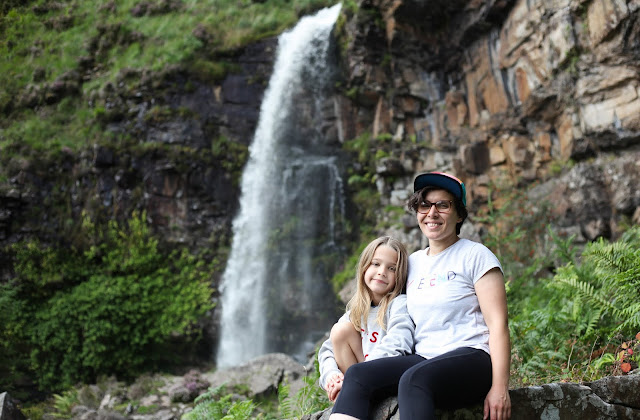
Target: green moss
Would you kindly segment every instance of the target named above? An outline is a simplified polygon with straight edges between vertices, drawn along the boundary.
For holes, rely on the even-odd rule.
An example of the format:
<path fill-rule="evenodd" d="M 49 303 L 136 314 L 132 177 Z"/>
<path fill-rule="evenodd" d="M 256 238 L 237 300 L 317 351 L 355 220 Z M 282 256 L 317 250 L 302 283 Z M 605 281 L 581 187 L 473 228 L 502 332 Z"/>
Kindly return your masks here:
<path fill-rule="evenodd" d="M 376 138 L 377 141 L 382 142 L 389 142 L 393 139 L 393 135 L 390 133 L 380 133 Z"/>
<path fill-rule="evenodd" d="M 343 146 L 345 150 L 352 152 L 357 152 L 358 162 L 363 163 L 367 163 L 369 156 L 369 149 L 371 142 L 371 138 L 370 133 L 366 132 L 353 139 L 346 141 Z"/>
<path fill-rule="evenodd" d="M 196 58 L 192 63 L 188 65 L 189 72 L 195 76 L 199 80 L 209 83 L 215 84 L 221 81 L 230 73 L 239 72 L 239 65 L 225 61 L 213 61 L 202 58 Z"/>
<path fill-rule="evenodd" d="M 350 281 L 355 278 L 357 265 L 361 253 L 367 245 L 366 243 L 362 244 L 349 255 L 346 259 L 342 270 L 336 274 L 332 277 L 331 282 L 334 291 L 337 293 Z"/>
<path fill-rule="evenodd" d="M 104 136 L 99 125 L 95 123 L 95 117 L 101 115 L 100 110 L 96 111 L 89 108 L 78 98 L 67 97 L 55 106 L 42 108 L 37 110 L 24 110 L 14 116 L 7 124 L 0 139 L 0 147 L 4 152 L 1 158 L 0 162 L 5 163 L 12 159 L 25 158 L 30 159 L 36 157 L 42 160 L 57 158 L 63 149 L 76 150 L 91 144 Z"/>
<path fill-rule="evenodd" d="M 152 414 L 158 411 L 159 407 L 158 405 L 154 404 L 153 404 L 149 406 L 139 406 L 136 410 L 138 414 L 143 415 L 148 414 Z"/>
<path fill-rule="evenodd" d="M 378 160 L 382 159 L 382 158 L 390 156 L 388 155 L 390 154 L 386 151 L 382 149 L 378 149 L 375 154 L 375 159 Z"/>
<path fill-rule="evenodd" d="M 247 160 L 249 151 L 248 147 L 240 143 L 230 140 L 223 135 L 212 141 L 211 152 L 214 159 L 228 172 L 233 176 L 234 185 L 239 185 L 241 174 Z"/>

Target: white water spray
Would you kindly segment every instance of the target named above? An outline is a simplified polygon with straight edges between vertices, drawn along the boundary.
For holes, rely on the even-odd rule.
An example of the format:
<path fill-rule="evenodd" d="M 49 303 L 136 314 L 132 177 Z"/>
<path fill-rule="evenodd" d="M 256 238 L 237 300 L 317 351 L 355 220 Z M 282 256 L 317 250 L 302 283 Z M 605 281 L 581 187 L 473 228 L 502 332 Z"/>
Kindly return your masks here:
<path fill-rule="evenodd" d="M 331 303 L 326 266 L 321 257 L 339 252 L 335 234 L 343 227 L 344 209 L 342 182 L 335 157 L 327 146 L 316 122 L 325 94 L 334 72 L 329 65 L 331 31 L 339 14 L 340 4 L 300 20 L 296 27 L 280 36 L 275 67 L 263 100 L 258 124 L 250 150 L 250 157 L 242 177 L 240 211 L 233 224 L 232 246 L 221 288 L 221 331 L 217 353 L 217 367 L 233 366 L 269 352 L 278 351 L 302 355 L 313 347 L 315 329 L 328 327 L 316 325 L 327 305 Z"/>

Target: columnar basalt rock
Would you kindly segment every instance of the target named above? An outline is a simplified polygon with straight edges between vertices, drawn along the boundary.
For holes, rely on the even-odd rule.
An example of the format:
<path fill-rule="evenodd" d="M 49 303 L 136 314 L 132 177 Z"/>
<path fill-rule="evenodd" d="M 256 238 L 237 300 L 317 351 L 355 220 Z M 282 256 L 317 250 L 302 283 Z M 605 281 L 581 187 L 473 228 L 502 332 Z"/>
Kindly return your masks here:
<path fill-rule="evenodd" d="M 598 237 L 615 238 L 617 225 L 622 218 L 633 218 L 640 206 L 640 200 L 631 191 L 621 207 L 613 195 L 624 178 L 637 179 L 640 168 L 628 162 L 629 156 L 637 156 L 640 143 L 639 110 L 640 105 L 637 44 L 624 34 L 637 33 L 640 23 L 640 8 L 633 2 L 610 0 L 591 2 L 564 0 L 559 2 L 525 1 L 483 2 L 463 1 L 454 6 L 430 2 L 427 8 L 422 2 L 370 0 L 360 2 L 360 8 L 344 27 L 349 40 L 344 51 L 347 89 L 367 94 L 351 96 L 350 114 L 344 115 L 341 124 L 355 129 L 348 120 L 352 114 L 372 121 L 370 126 L 358 126 L 353 134 L 392 135 L 399 143 L 406 171 L 400 178 L 379 172 L 378 189 L 384 195 L 399 196 L 398 187 L 409 190 L 414 174 L 426 170 L 452 170 L 468 183 L 472 208 L 479 208 L 487 202 L 487 185 L 511 185 L 521 187 L 536 183 L 554 182 L 560 172 L 564 178 L 576 162 L 583 172 L 600 173 L 607 168 L 626 167 L 625 176 L 599 177 L 599 183 L 565 184 L 565 195 L 586 198 L 591 187 L 597 191 L 600 217 L 582 219 L 585 211 L 577 198 L 563 208 L 561 227 L 579 231 L 577 241 L 589 241 Z"/>

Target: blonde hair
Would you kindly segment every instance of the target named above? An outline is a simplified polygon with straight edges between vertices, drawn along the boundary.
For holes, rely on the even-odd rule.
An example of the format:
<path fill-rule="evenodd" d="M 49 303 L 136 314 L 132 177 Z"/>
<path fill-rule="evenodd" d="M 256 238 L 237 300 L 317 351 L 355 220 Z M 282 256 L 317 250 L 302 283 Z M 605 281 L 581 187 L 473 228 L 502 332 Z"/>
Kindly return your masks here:
<path fill-rule="evenodd" d="M 396 280 L 394 288 L 386 295 L 381 299 L 378 305 L 380 307 L 376 320 L 386 330 L 385 316 L 389 303 L 396 297 L 403 292 L 408 274 L 408 256 L 406 248 L 401 242 L 394 238 L 389 236 L 382 236 L 369 243 L 362 252 L 359 259 L 356 272 L 356 279 L 357 287 L 356 292 L 347 304 L 347 311 L 350 311 L 350 320 L 355 329 L 360 332 L 362 328 L 366 328 L 366 325 L 372 301 L 370 293 L 364 278 L 365 273 L 371 264 L 376 250 L 381 246 L 386 246 L 396 251 L 397 255 L 395 278 Z"/>

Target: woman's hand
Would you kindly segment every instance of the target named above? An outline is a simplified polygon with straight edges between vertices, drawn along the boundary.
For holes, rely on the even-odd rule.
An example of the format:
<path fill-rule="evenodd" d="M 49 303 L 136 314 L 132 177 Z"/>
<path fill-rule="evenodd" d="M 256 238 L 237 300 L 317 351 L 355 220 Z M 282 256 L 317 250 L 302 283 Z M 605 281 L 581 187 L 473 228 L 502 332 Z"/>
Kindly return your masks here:
<path fill-rule="evenodd" d="M 328 381 L 326 386 L 326 390 L 328 398 L 331 402 L 335 402 L 336 399 L 342 387 L 344 376 L 340 371 L 331 376 Z"/>
<path fill-rule="evenodd" d="M 489 419 L 494 420 L 508 420 L 511 415 L 511 403 L 509 393 L 507 387 L 492 387 L 484 400 L 484 412 L 483 419 L 485 420 Z"/>

